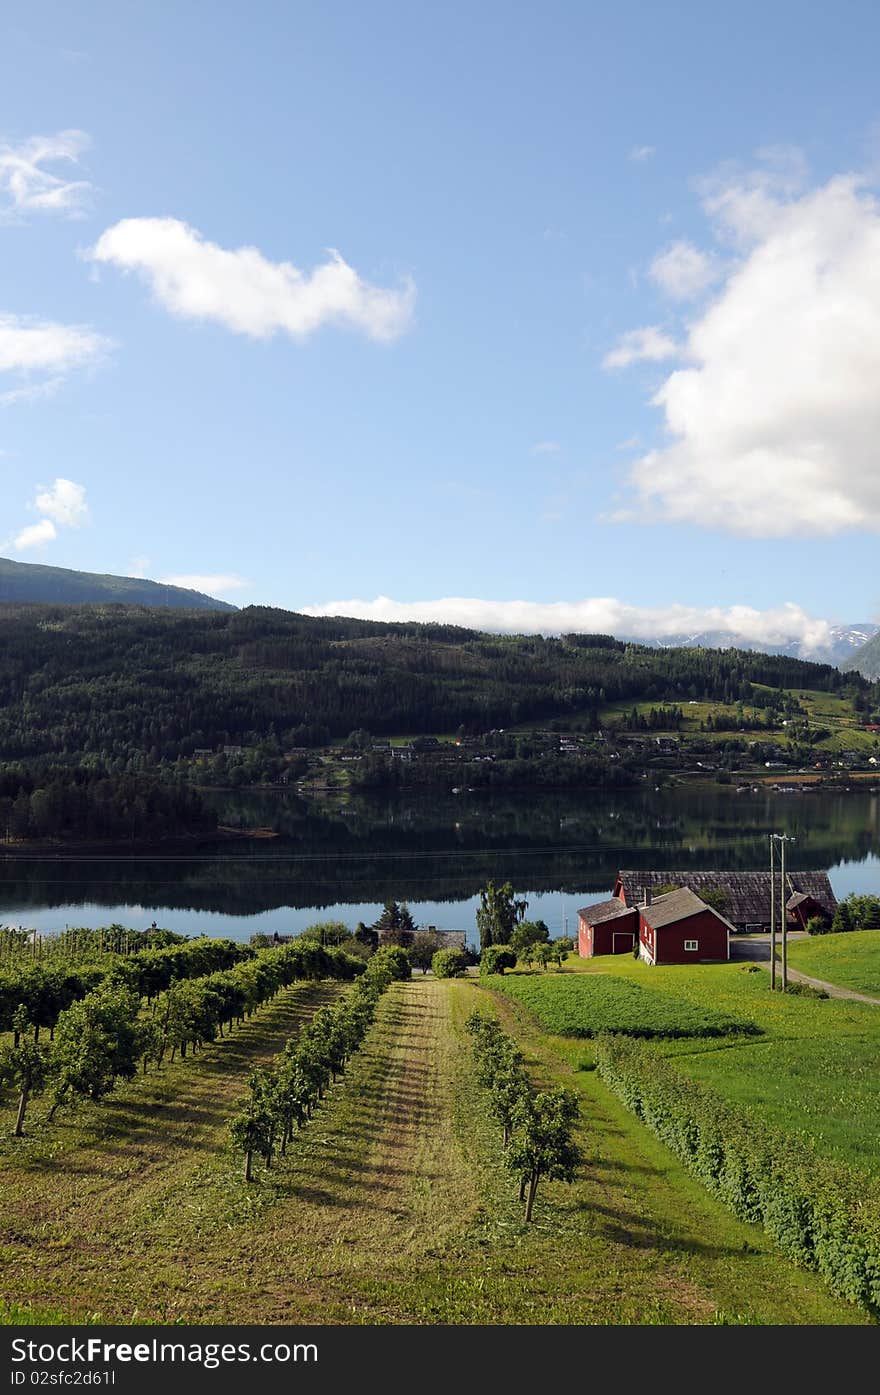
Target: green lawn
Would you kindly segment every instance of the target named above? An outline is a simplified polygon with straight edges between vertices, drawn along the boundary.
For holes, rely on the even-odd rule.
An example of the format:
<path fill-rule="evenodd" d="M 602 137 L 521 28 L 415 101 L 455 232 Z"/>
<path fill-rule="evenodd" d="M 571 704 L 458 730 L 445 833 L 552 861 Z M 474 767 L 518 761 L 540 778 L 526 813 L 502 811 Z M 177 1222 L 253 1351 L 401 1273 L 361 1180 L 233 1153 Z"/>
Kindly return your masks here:
<path fill-rule="evenodd" d="M 880 1155 L 876 1143 L 880 1130 L 880 1008 L 849 1001 L 770 993 L 767 971 L 740 964 L 650 967 L 627 956 L 589 960 L 570 957 L 569 968 L 584 974 L 614 975 L 619 981 L 682 998 L 691 1004 L 752 1022 L 763 1031 L 763 1036 L 705 1041 L 669 1040 L 661 1049 L 678 1059 L 681 1069 L 735 1100 L 756 1107 L 771 1125 L 810 1135 L 822 1150 L 844 1158 L 875 1176 L 880 1176 Z M 578 1048 L 583 1062 L 591 1063 L 588 1043 Z"/>
<path fill-rule="evenodd" d="M 789 943 L 788 956 L 791 966 L 812 977 L 818 978 L 846 988 L 880 997 L 880 930 L 866 930 L 813 937 Z"/>

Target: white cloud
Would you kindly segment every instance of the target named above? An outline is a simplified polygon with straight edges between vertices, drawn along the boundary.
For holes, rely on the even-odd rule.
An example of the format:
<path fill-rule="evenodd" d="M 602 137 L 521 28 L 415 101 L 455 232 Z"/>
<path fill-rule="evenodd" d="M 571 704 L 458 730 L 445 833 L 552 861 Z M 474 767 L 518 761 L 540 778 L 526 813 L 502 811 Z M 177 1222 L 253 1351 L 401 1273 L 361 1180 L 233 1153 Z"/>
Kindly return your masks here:
<path fill-rule="evenodd" d="M 34 400 L 52 395 L 62 384 L 68 373 L 75 368 L 96 362 L 112 346 L 112 342 L 85 326 L 69 325 L 22 316 L 0 315 L 0 373 L 15 373 L 22 382 L 0 394 L 0 405 L 8 406 L 18 402 Z"/>
<path fill-rule="evenodd" d="M 706 211 L 715 221 L 717 231 L 723 238 L 747 247 L 772 234 L 777 222 L 780 205 L 796 198 L 807 187 L 808 169 L 803 152 L 792 146 L 772 146 L 758 152 L 757 163 L 749 169 L 735 163 L 724 164 L 696 183 Z"/>
<path fill-rule="evenodd" d="M 328 323 L 352 326 L 378 342 L 394 340 L 411 325 L 415 288 L 408 279 L 399 290 L 383 289 L 367 282 L 332 249 L 328 259 L 307 275 L 288 262 L 271 262 L 254 246 L 228 250 L 204 239 L 199 232 L 175 218 L 130 218 L 107 229 L 87 255 L 96 263 L 113 265 L 140 274 L 158 300 L 169 312 L 184 318 L 214 321 L 233 331 L 259 339 L 281 332 L 302 339 Z"/>
<path fill-rule="evenodd" d="M 15 537 L 12 544 L 15 550 L 20 552 L 36 546 L 40 546 L 55 539 L 57 535 L 56 527 L 50 519 L 45 518 L 35 524 L 26 526 Z"/>
<path fill-rule="evenodd" d="M 89 522 L 89 511 L 86 503 L 84 486 L 59 476 L 50 487 L 39 486 L 35 499 L 29 507 L 42 516 L 37 523 L 25 527 L 12 539 L 12 546 L 18 552 L 53 541 L 58 537 L 58 527 L 77 528 Z"/>
<path fill-rule="evenodd" d="M 713 301 L 691 326 L 682 352 L 686 365 L 669 375 L 651 401 L 663 411 L 669 443 L 642 456 L 630 475 L 636 507 L 617 517 L 643 516 L 718 528 L 749 536 L 827 535 L 854 528 L 880 530 L 880 392 L 880 205 L 857 176 L 843 175 L 816 189 L 801 192 L 799 163 L 779 157 L 772 169 L 722 185 L 717 179 L 706 195 L 708 213 L 739 238 L 741 250 Z"/>
<path fill-rule="evenodd" d="M 42 489 L 34 501 L 34 506 L 38 512 L 60 526 L 78 528 L 88 521 L 88 507 L 85 501 L 85 487 L 63 478 L 56 478 L 50 489 Z"/>
<path fill-rule="evenodd" d="M 716 259 L 684 239 L 673 243 L 653 259 L 649 269 L 649 275 L 662 292 L 672 300 L 681 301 L 693 299 L 707 289 L 717 278 L 719 273 Z"/>
<path fill-rule="evenodd" d="M 532 451 L 535 454 L 553 454 L 557 453 L 561 450 L 561 446 L 559 442 L 551 440 L 543 440 L 533 444 Z"/>
<path fill-rule="evenodd" d="M 373 600 L 341 600 L 310 608 L 298 607 L 302 614 L 317 616 L 348 616 L 366 620 L 436 622 L 498 633 L 538 633 L 550 635 L 573 632 L 610 634 L 652 640 L 678 635 L 693 635 L 708 631 L 740 636 L 756 643 L 777 644 L 799 642 L 808 650 L 818 651 L 830 642 L 830 623 L 810 616 L 793 602 L 764 612 L 745 606 L 698 608 L 676 604 L 664 607 L 637 607 L 607 596 L 568 602 L 491 601 L 473 598 L 454 597 L 428 601 L 400 602 L 381 596 Z"/>
<path fill-rule="evenodd" d="M 248 587 L 251 583 L 246 579 L 234 574 L 177 574 L 164 576 L 159 579 L 162 584 L 180 587 L 211 595 L 215 595 Z"/>
<path fill-rule="evenodd" d="M 636 146 L 631 148 L 628 154 L 628 160 L 639 163 L 644 162 L 656 153 L 656 148 L 651 145 Z"/>
<path fill-rule="evenodd" d="M 622 368 L 640 361 L 660 361 L 677 355 L 678 349 L 674 341 L 657 326 L 647 326 L 623 333 L 616 348 L 608 353 L 603 360 L 602 366 L 607 369 Z"/>
<path fill-rule="evenodd" d="M 20 316 L 0 315 L 0 372 L 18 371 L 24 373 L 43 371 L 64 372 L 95 359 L 108 345 L 108 341 L 85 326 L 67 325 Z"/>
<path fill-rule="evenodd" d="M 0 393 L 0 406 L 9 406 L 22 402 L 30 402 L 51 397 L 58 391 L 64 381 L 62 377 L 57 376 L 48 378 L 36 383 L 26 384 Z"/>
<path fill-rule="evenodd" d="M 71 217 L 80 215 L 93 187 L 88 181 L 66 179 L 47 170 L 46 165 L 66 164 L 76 166 L 80 155 L 89 147 L 90 139 L 83 131 L 65 130 L 51 136 L 33 136 L 17 145 L 0 142 L 0 216 L 15 217 L 30 213 L 61 213 Z"/>

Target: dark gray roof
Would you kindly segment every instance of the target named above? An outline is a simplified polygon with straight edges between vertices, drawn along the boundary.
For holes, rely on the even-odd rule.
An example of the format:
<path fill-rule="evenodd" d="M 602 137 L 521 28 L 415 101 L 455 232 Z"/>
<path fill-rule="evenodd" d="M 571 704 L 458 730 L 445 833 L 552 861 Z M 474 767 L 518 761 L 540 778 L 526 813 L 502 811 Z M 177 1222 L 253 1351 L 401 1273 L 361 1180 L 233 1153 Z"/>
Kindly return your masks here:
<path fill-rule="evenodd" d="M 646 888 L 655 891 L 659 886 L 688 887 L 698 894 L 705 891 L 724 891 L 727 903 L 720 909 L 725 918 L 738 925 L 769 922 L 770 886 L 770 870 L 742 872 L 673 870 L 665 871 L 619 870 L 618 877 L 623 885 L 627 906 L 637 906 L 643 902 Z M 833 915 L 837 902 L 827 873 L 818 871 L 786 872 L 786 889 L 789 895 L 800 893 L 811 896 L 829 915 Z M 775 884 L 778 896 L 778 873 Z"/>
<path fill-rule="evenodd" d="M 640 916 L 655 930 L 708 910 L 720 921 L 726 925 L 725 918 L 706 905 L 693 891 L 685 887 L 657 897 L 651 904 L 640 908 Z"/>
<path fill-rule="evenodd" d="M 613 898 L 592 904 L 579 910 L 577 914 L 585 920 L 587 924 L 594 925 L 627 913 L 630 908 L 619 899 Z"/>

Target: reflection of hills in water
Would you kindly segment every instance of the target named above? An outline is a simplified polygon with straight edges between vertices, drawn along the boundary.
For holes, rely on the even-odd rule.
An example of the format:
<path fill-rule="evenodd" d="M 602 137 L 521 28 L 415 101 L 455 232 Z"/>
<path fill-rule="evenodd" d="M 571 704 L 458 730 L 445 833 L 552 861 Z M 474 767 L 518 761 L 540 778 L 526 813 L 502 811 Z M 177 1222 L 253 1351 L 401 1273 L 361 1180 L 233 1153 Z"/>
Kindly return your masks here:
<path fill-rule="evenodd" d="M 252 914 L 281 907 L 331 906 L 339 902 L 458 901 L 473 897 L 489 878 L 512 881 L 520 892 L 608 891 L 618 866 L 670 866 L 745 870 L 767 866 L 769 831 L 788 832 L 796 841 L 787 849 L 790 868 L 827 868 L 842 860 L 860 860 L 879 847 L 877 796 L 868 793 L 783 795 L 771 791 L 743 794 L 728 789 L 684 787 L 676 789 L 517 798 L 490 794 L 385 801 L 360 799 L 342 808 L 308 809 L 295 795 L 277 792 L 212 795 L 220 822 L 240 827 L 273 827 L 278 839 L 202 848 L 194 855 L 0 860 L 0 907 L 50 907 L 68 904 L 133 905 Z"/>

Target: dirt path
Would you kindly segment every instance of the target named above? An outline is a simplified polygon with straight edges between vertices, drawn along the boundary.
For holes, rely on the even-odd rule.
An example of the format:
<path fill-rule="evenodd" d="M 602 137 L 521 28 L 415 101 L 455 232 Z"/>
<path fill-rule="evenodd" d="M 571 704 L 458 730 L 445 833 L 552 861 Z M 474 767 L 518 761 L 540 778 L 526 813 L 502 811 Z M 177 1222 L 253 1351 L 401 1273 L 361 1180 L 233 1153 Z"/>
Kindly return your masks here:
<path fill-rule="evenodd" d="M 807 975 L 789 966 L 787 970 L 788 976 L 792 981 L 802 983 L 817 989 L 824 990 L 830 998 L 847 999 L 872 1005 L 880 1006 L 880 998 L 868 995 L 816 978 Z M 777 982 L 779 977 L 780 969 L 777 964 Z M 764 965 L 769 972 L 769 964 Z"/>

